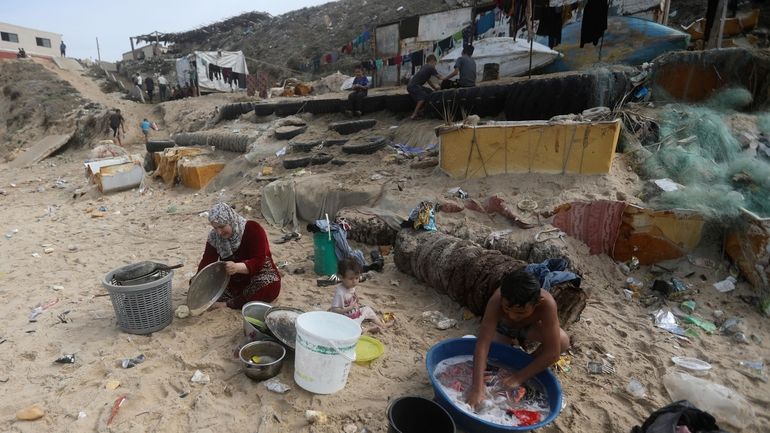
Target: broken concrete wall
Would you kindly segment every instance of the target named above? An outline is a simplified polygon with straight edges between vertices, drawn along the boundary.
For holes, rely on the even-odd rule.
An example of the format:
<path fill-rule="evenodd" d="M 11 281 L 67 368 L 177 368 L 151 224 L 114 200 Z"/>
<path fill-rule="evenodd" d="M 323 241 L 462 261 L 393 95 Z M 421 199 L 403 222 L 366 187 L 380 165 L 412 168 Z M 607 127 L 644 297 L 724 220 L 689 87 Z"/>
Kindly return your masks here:
<path fill-rule="evenodd" d="M 748 89 L 754 100 L 752 108 L 765 106 L 770 96 L 770 50 L 751 50 L 740 48 L 729 48 L 717 50 L 671 52 L 656 58 L 653 64 L 653 85 L 662 91 L 653 91 L 655 99 L 662 100 L 671 99 L 688 102 L 700 102 L 706 100 L 717 90 L 727 87 L 742 87 Z"/>

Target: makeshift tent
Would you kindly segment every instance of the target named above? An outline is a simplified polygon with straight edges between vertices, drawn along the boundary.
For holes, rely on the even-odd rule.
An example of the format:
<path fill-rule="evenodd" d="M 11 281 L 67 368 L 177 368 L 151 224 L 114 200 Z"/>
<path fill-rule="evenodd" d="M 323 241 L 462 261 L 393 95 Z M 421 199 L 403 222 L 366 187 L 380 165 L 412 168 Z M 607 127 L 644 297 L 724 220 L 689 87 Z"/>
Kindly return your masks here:
<path fill-rule="evenodd" d="M 246 77 L 248 73 L 245 57 L 241 51 L 196 51 L 192 54 L 176 60 L 177 79 L 180 86 L 184 86 L 191 81 L 191 69 L 195 66 L 199 89 L 204 92 L 212 92 L 216 91 L 227 92 L 246 88 Z"/>

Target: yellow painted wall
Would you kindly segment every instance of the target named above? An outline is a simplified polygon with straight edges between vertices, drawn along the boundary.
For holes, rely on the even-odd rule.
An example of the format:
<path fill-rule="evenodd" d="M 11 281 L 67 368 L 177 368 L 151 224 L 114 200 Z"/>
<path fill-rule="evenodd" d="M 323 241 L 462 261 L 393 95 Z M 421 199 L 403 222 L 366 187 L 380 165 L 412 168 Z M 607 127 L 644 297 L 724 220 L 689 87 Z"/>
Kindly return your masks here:
<path fill-rule="evenodd" d="M 467 126 L 440 132 L 440 168 L 453 178 L 476 178 L 508 173 L 557 173 L 602 174 L 609 172 L 619 136 L 621 124 L 620 120 L 597 122 L 499 122 L 493 125 Z"/>

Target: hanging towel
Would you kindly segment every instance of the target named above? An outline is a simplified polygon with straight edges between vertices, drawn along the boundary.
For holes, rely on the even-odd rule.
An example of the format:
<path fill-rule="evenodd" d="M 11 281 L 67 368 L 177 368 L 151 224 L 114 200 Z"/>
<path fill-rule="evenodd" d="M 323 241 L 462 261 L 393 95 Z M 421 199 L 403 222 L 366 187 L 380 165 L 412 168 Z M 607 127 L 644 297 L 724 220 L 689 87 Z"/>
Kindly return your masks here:
<path fill-rule="evenodd" d="M 382 69 L 383 65 L 383 60 L 381 59 L 376 59 L 375 62 L 375 66 L 378 70 Z"/>
<path fill-rule="evenodd" d="M 483 34 L 494 27 L 495 18 L 494 11 L 491 11 L 481 16 L 476 24 L 476 30 L 475 34 L 478 36 Z"/>
<path fill-rule="evenodd" d="M 535 9 L 536 19 L 539 19 L 537 35 L 548 36 L 549 43 L 548 41 L 549 48 L 553 48 L 561 43 L 562 27 L 562 7 L 539 7 Z"/>
<path fill-rule="evenodd" d="M 607 28 L 608 6 L 608 0 L 588 0 L 587 4 L 584 9 L 583 18 L 581 29 L 581 38 L 580 47 L 583 48 L 585 44 L 590 43 L 596 46 L 599 42 Z"/>

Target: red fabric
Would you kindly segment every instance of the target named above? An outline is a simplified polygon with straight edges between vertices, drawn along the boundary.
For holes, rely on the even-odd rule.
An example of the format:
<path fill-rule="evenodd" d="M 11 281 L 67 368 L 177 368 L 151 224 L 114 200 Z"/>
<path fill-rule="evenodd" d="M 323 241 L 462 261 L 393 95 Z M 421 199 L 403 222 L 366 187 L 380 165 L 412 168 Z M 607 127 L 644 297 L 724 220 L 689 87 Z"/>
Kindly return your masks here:
<path fill-rule="evenodd" d="M 227 303 L 232 308 L 239 308 L 247 302 L 254 301 L 270 302 L 277 297 L 280 291 L 280 274 L 272 259 L 267 234 L 257 222 L 249 220 L 246 224 L 240 246 L 231 258 L 220 258 L 223 260 L 246 264 L 250 274 L 235 274 L 231 276 L 227 290 L 233 297 L 233 301 Z M 278 275 L 278 281 L 265 286 L 251 296 L 244 296 L 243 292 L 249 285 L 254 277 L 258 276 L 266 264 Z M 214 247 L 207 242 L 202 259 L 199 264 L 198 272 L 208 265 L 220 259 L 218 253 Z"/>
<path fill-rule="evenodd" d="M 626 203 L 606 200 L 599 200 L 588 203 L 571 203 L 559 209 L 553 219 L 553 225 L 570 235 L 579 239 L 589 246 L 591 254 L 603 253 L 612 256 L 615 244 L 617 240 Z"/>

